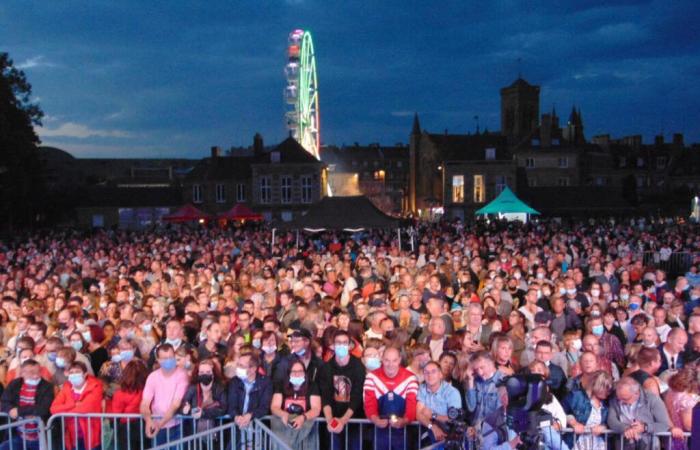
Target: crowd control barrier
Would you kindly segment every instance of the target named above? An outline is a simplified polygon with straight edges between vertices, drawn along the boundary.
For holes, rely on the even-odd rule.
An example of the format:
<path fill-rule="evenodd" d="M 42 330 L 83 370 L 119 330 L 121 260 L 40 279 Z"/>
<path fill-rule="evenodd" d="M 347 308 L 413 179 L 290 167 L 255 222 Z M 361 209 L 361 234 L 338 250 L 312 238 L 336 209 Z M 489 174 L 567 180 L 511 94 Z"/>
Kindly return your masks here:
<path fill-rule="evenodd" d="M 9 450 L 65 450 L 66 433 L 72 433 L 100 446 L 104 450 L 309 450 L 301 446 L 292 446 L 273 431 L 272 420 L 278 420 L 270 416 L 255 420 L 245 429 L 239 428 L 227 415 L 209 422 L 205 419 L 196 420 L 189 416 L 176 416 L 177 425 L 158 442 L 145 436 L 145 423 L 141 414 L 59 414 L 52 416 L 45 427 L 40 418 L 26 418 L 11 422 L 8 416 L 0 414 L 0 444 L 7 444 Z M 318 418 L 312 426 L 313 448 L 321 450 L 434 450 L 442 447 L 441 443 L 432 444 L 428 439 L 428 429 L 417 422 L 413 422 L 402 428 L 379 428 L 367 419 L 351 419 L 340 434 L 328 432 L 325 419 Z M 669 450 L 676 447 L 670 432 L 655 433 L 651 439 L 651 450 Z M 606 448 L 613 450 L 623 450 L 626 444 L 623 436 L 608 430 L 605 434 Z M 479 436 L 474 439 L 466 439 L 464 449 L 473 450 L 483 448 Z M 570 429 L 563 429 L 560 433 L 562 437 L 582 437 Z M 690 448 L 689 441 L 691 433 L 684 433 L 686 448 Z M 99 436 L 93 436 L 94 430 L 99 430 Z"/>

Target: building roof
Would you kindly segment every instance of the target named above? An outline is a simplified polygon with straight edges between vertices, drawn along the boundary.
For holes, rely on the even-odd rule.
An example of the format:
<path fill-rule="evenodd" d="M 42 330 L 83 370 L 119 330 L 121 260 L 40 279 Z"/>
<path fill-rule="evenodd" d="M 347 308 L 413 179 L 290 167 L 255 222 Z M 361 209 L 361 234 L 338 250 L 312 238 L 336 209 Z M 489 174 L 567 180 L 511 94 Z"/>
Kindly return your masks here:
<path fill-rule="evenodd" d="M 344 197 L 325 197 L 320 201 L 312 206 L 307 213 L 290 222 L 281 223 L 280 227 L 287 229 L 332 229 L 337 230 L 348 229 L 395 228 L 399 226 L 399 220 L 385 214 L 381 211 L 365 196 L 348 196 Z"/>
<path fill-rule="evenodd" d="M 634 211 L 634 206 L 624 197 L 621 190 L 616 188 L 588 186 L 574 187 L 529 187 L 519 194 L 525 201 L 544 214 L 552 215 L 563 214 L 590 214 L 601 213 L 610 214 L 612 210 L 618 213 Z"/>
<path fill-rule="evenodd" d="M 319 161 L 310 153 L 295 139 L 291 137 L 289 137 L 269 152 L 280 152 L 280 163 L 318 163 Z M 256 163 L 270 163 L 270 155 L 263 153 L 256 157 Z"/>
<path fill-rule="evenodd" d="M 449 134 L 428 134 L 428 138 L 435 144 L 439 151 L 443 161 L 456 161 L 460 160 L 477 161 L 486 160 L 485 148 L 496 148 L 495 160 L 506 160 L 510 159 L 506 144 L 506 138 L 499 134 L 482 133 L 482 134 L 467 135 Z"/>

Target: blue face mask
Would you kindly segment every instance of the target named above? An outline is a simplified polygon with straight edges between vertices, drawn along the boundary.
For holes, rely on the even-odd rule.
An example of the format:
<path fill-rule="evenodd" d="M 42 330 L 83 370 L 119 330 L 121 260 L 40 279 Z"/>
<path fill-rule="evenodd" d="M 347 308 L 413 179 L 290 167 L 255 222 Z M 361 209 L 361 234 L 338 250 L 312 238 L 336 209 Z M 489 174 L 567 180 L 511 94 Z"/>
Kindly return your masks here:
<path fill-rule="evenodd" d="M 299 357 L 303 357 L 305 354 L 307 349 L 303 348 L 301 349 L 294 354 Z"/>
<path fill-rule="evenodd" d="M 349 352 L 349 346 L 347 345 L 335 345 L 335 355 L 340 358 L 344 358 L 348 356 Z"/>
<path fill-rule="evenodd" d="M 141 326 L 141 328 L 144 333 L 148 333 L 151 332 L 152 328 L 152 324 L 150 323 L 146 323 Z"/>
<path fill-rule="evenodd" d="M 134 351 L 132 350 L 122 350 L 120 353 L 121 361 L 128 362 L 132 360 L 134 356 Z"/>
<path fill-rule="evenodd" d="M 60 357 L 56 357 L 55 360 L 55 365 L 59 368 L 65 368 L 66 364 L 66 362 L 64 358 Z"/>
<path fill-rule="evenodd" d="M 71 347 L 77 352 L 79 352 L 82 348 L 82 342 L 80 341 L 72 341 L 71 343 Z"/>
<path fill-rule="evenodd" d="M 167 372 L 169 372 L 175 369 L 176 367 L 176 359 L 173 357 L 161 361 L 160 365 L 163 370 Z"/>
<path fill-rule="evenodd" d="M 629 309 L 633 311 L 634 311 L 640 308 L 639 304 L 635 303 L 630 303 L 629 305 Z"/>
<path fill-rule="evenodd" d="M 174 348 L 178 348 L 179 347 L 181 343 L 181 339 L 166 339 L 166 341 L 165 342 L 169 344 Z"/>
<path fill-rule="evenodd" d="M 49 361 L 54 362 L 56 361 L 57 357 L 57 353 L 55 352 L 49 352 L 51 353 L 47 353 L 47 357 Z"/>
<path fill-rule="evenodd" d="M 83 339 L 87 342 L 91 342 L 91 332 L 89 331 L 85 331 L 87 332 L 83 332 L 82 335 Z"/>
<path fill-rule="evenodd" d="M 371 371 L 378 369 L 381 365 L 380 359 L 377 357 L 367 357 L 365 361 L 365 365 L 368 370 Z"/>
<path fill-rule="evenodd" d="M 592 327 L 592 333 L 597 336 L 601 336 L 603 334 L 604 330 L 604 326 L 602 324 L 600 325 L 596 325 Z"/>
<path fill-rule="evenodd" d="M 298 377 L 290 376 L 289 381 L 290 379 L 290 382 L 293 386 L 298 387 L 302 385 L 305 381 L 305 377 Z"/>
<path fill-rule="evenodd" d="M 39 378 L 35 379 L 24 379 L 24 383 L 30 386 L 37 386 L 40 382 L 41 379 Z"/>
<path fill-rule="evenodd" d="M 117 363 L 121 362 L 121 354 L 114 354 L 116 355 L 112 355 L 111 360 L 112 362 Z"/>
<path fill-rule="evenodd" d="M 77 387 L 82 386 L 85 380 L 84 376 L 81 372 L 76 374 L 69 374 L 68 379 L 69 382 L 75 387 Z"/>

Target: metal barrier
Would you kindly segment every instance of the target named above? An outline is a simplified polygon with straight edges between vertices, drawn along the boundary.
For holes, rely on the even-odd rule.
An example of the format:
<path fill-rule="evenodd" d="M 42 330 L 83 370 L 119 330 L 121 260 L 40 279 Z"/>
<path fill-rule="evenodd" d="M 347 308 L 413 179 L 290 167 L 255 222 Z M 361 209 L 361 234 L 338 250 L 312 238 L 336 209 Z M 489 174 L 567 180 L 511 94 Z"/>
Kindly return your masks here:
<path fill-rule="evenodd" d="M 191 435 L 183 437 L 151 447 L 151 450 L 223 450 L 232 448 L 234 449 L 238 448 L 236 441 L 236 425 L 232 423 L 228 423 L 203 431 L 197 432 Z M 231 445 L 227 446 L 230 441 Z"/>
<path fill-rule="evenodd" d="M 255 444 L 253 448 L 257 450 L 259 449 L 268 450 L 294 450 L 289 446 L 281 439 L 260 419 L 255 419 L 254 423 L 255 433 Z M 269 419 L 269 417 L 265 419 Z M 301 449 L 294 449 L 299 450 Z"/>
<path fill-rule="evenodd" d="M 635 258 L 641 259 L 645 267 L 651 267 L 661 269 L 667 273 L 669 277 L 684 275 L 689 269 L 694 262 L 700 259 L 700 253 L 694 252 L 673 252 L 667 257 L 662 257 L 658 251 L 646 251 L 641 254 L 637 253 Z"/>
<path fill-rule="evenodd" d="M 0 431 L 3 435 L 2 442 L 11 450 L 45 450 L 47 449 L 45 428 L 43 422 L 39 417 L 34 418 L 26 418 L 5 424 L 0 427 Z M 11 420 L 8 415 L 7 420 Z"/>
<path fill-rule="evenodd" d="M 194 434 L 205 433 L 214 427 L 222 426 L 230 417 L 224 416 L 213 420 L 215 425 L 210 426 L 209 419 L 195 419 L 191 416 L 178 415 L 172 419 L 178 423 L 169 428 L 161 430 L 160 438 L 155 437 L 151 438 L 146 437 L 145 423 L 142 414 L 115 414 L 99 413 L 77 414 L 62 413 L 54 415 L 50 418 L 46 426 L 48 450 L 64 450 L 67 435 L 71 442 L 82 432 L 83 442 L 96 443 L 101 446 L 101 450 L 143 450 L 151 447 L 161 438 L 165 440 L 165 444 Z M 100 437 L 94 437 L 95 421 L 99 421 Z M 89 449 L 94 446 L 84 446 Z"/>

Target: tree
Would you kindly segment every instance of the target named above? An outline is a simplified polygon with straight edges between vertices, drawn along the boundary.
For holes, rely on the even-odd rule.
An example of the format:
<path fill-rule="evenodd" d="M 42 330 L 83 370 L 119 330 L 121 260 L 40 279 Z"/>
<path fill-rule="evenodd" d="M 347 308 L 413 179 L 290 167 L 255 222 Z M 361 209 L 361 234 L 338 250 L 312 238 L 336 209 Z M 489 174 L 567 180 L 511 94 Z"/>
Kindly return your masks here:
<path fill-rule="evenodd" d="M 43 209 L 42 196 L 44 189 L 43 173 L 38 151 L 39 138 L 34 130 L 34 125 L 41 125 L 43 113 L 38 104 L 31 101 L 32 88 L 23 72 L 13 66 L 13 62 L 7 53 L 0 53 L 0 229 L 5 228 L 10 231 L 19 226 L 32 226 L 37 222 L 39 212 Z"/>

